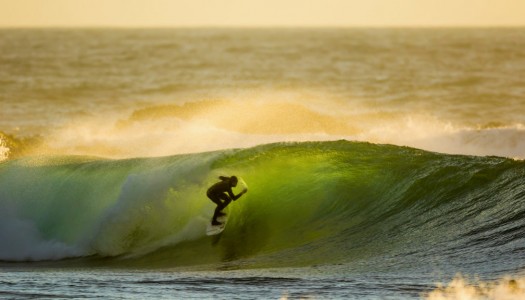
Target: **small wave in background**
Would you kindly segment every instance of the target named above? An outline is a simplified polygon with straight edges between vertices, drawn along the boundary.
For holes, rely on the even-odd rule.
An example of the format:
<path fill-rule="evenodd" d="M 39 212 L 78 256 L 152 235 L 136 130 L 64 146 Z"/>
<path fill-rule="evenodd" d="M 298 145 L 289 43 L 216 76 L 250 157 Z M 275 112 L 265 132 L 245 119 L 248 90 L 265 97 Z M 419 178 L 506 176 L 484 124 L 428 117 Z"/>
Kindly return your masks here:
<path fill-rule="evenodd" d="M 522 74 L 525 70 L 524 33 L 520 28 L 474 29 L 183 29 L 160 30 L 56 29 L 4 29 L 0 31 L 0 49 L 2 88 L 0 95 L 1 110 L 0 131 L 11 136 L 10 156 L 53 154 L 93 155 L 114 158 L 150 157 L 242 147 L 250 147 L 270 142 L 346 139 L 408 146 L 445 153 L 502 156 L 516 158 L 524 158 L 524 99 Z"/>

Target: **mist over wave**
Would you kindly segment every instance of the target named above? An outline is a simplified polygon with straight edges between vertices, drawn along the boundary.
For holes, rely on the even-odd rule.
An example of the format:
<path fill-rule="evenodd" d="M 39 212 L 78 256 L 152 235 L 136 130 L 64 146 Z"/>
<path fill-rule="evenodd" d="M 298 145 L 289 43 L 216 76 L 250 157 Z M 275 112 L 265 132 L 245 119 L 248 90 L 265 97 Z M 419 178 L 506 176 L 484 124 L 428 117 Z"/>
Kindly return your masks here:
<path fill-rule="evenodd" d="M 5 136 L 0 145 L 0 159 L 19 155 L 86 155 L 113 158 L 147 157 L 200 152 L 224 149 L 252 147 L 261 144 L 283 141 L 322 141 L 342 139 L 392 144 L 451 154 L 492 155 L 521 159 L 525 158 L 525 127 L 521 124 L 478 124 L 474 126 L 462 126 L 441 120 L 431 115 L 414 113 L 409 116 L 403 113 L 371 112 L 336 104 L 324 108 L 292 102 L 267 101 L 263 102 L 252 101 L 204 100 L 177 105 L 149 106 L 135 110 L 128 114 L 79 118 L 56 128 L 51 128 L 42 136 L 17 143 L 7 143 L 9 137 Z"/>

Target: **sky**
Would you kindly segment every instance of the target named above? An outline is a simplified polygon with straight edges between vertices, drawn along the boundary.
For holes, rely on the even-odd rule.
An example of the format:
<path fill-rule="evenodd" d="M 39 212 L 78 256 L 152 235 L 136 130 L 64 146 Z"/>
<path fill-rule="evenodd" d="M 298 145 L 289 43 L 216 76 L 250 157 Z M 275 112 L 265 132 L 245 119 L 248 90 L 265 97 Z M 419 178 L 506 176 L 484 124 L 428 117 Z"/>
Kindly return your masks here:
<path fill-rule="evenodd" d="M 216 27 L 354 27 L 381 27 L 460 26 L 525 26 L 525 0 L 0 0 L 0 27 Z"/>

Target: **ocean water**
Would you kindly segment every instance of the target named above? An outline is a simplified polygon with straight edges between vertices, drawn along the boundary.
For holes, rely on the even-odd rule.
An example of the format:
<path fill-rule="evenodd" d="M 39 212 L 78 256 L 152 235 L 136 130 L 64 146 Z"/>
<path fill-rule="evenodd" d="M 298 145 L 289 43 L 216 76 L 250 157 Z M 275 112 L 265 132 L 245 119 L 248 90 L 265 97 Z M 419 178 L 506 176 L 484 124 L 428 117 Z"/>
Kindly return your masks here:
<path fill-rule="evenodd" d="M 205 298 L 236 299 L 455 299 L 461 295 L 475 299 L 525 299 L 525 226 L 525 77 L 525 29 L 201 29 L 1 29 L 0 39 L 0 299 L 58 298 L 169 299 Z M 204 233 L 215 206 L 204 194 L 220 175 L 238 175 L 249 185 L 249 193 L 230 205 L 228 225 L 222 234 L 210 237 Z"/>

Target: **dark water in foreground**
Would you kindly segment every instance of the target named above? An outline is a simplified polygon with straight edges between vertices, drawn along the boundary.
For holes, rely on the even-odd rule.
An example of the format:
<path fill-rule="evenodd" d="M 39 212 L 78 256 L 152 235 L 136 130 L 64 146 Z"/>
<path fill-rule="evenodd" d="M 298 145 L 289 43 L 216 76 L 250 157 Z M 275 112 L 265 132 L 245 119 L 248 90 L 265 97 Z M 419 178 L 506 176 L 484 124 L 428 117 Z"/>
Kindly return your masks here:
<path fill-rule="evenodd" d="M 350 273 L 341 274 L 338 266 L 327 268 L 318 267 L 301 269 L 274 269 L 231 271 L 182 272 L 173 270 L 160 271 L 76 269 L 71 270 L 41 269 L 17 269 L 13 271 L 3 272 L 0 276 L 2 283 L 0 298 L 13 299 L 60 299 L 64 298 L 87 299 L 103 298 L 110 299 L 285 299 L 416 299 L 436 286 L 429 278 L 391 276 L 386 273 L 363 276 Z"/>

